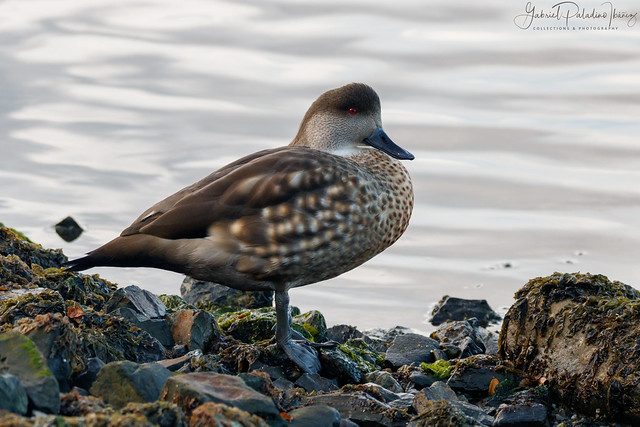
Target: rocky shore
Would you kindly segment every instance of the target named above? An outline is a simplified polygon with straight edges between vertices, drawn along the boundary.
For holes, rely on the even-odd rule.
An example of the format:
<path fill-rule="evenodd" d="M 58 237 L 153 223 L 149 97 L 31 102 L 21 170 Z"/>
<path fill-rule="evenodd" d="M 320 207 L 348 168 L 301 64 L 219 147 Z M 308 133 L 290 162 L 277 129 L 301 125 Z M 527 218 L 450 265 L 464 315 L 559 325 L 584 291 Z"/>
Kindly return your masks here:
<path fill-rule="evenodd" d="M 402 327 L 364 331 L 348 325 L 327 326 L 321 312 L 293 310 L 293 328 L 314 342 L 337 341 L 338 347 L 320 349 L 321 374 L 305 374 L 280 354 L 271 342 L 275 317 L 270 293 L 244 293 L 213 284 L 184 280 L 180 295 L 155 295 L 134 286 L 121 288 L 96 276 L 73 273 L 59 268 L 66 259 L 62 251 L 42 248 L 16 231 L 0 225 L 0 426 L 491 426 L 570 426 L 629 425 L 640 424 L 640 343 L 640 292 L 596 274 L 557 274 L 532 280 L 516 294 L 516 301 L 505 317 L 500 335 L 487 331 L 486 326 L 500 319 L 485 302 L 445 297 L 434 311 L 433 323 L 440 326 L 427 338 Z"/>

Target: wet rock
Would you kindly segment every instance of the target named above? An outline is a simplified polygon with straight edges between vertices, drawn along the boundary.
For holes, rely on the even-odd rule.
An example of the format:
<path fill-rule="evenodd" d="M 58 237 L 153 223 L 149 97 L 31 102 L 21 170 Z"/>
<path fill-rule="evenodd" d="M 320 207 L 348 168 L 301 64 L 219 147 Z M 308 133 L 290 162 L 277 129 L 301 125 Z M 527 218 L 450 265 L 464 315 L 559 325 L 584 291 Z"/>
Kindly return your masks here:
<path fill-rule="evenodd" d="M 141 419 L 146 421 L 143 425 L 165 427 L 186 427 L 187 421 L 183 411 L 177 405 L 166 402 L 159 401 L 148 403 L 130 403 L 120 410 L 120 414 L 124 418 L 123 422 L 116 424 L 122 426 L 133 425 L 135 419 L 140 424 Z"/>
<path fill-rule="evenodd" d="M 46 360 L 33 341 L 18 332 L 10 331 L 0 335 L 0 371 L 9 373 L 17 377 L 27 394 L 32 406 L 36 409 L 46 413 L 58 414 L 60 406 L 59 386 L 57 381 L 50 371 Z"/>
<path fill-rule="evenodd" d="M 64 300 L 58 292 L 47 289 L 38 288 L 20 291 L 14 290 L 11 297 L 0 302 L 0 324 L 6 324 L 15 325 L 19 319 L 28 318 L 33 318 L 41 314 L 54 313 L 65 314 L 66 308 Z M 16 292 L 23 295 L 16 296 Z"/>
<path fill-rule="evenodd" d="M 87 360 L 85 364 L 85 369 L 76 376 L 74 383 L 78 386 L 88 391 L 97 378 L 99 372 L 105 364 L 102 360 L 96 357 L 92 357 Z"/>
<path fill-rule="evenodd" d="M 434 360 L 432 351 L 438 348 L 438 342 L 428 337 L 422 335 L 411 333 L 398 335 L 393 339 L 393 343 L 386 352 L 386 359 L 393 367 L 397 368 L 404 365 L 419 364 L 422 362 L 430 362 Z"/>
<path fill-rule="evenodd" d="M 287 390 L 291 389 L 295 386 L 293 382 L 290 381 L 285 378 L 278 378 L 277 380 L 273 381 L 273 385 L 278 388 L 283 390 Z"/>
<path fill-rule="evenodd" d="M 410 393 L 399 393 L 397 399 L 386 402 L 389 406 L 402 410 L 407 410 L 412 407 L 413 399 L 414 399 L 414 395 Z"/>
<path fill-rule="evenodd" d="M 348 325 L 340 324 L 342 325 L 335 325 L 327 329 L 327 339 L 333 341 L 340 343 L 346 343 L 347 340 L 354 338 L 359 338 L 364 339 L 367 343 L 371 343 L 373 341 L 367 337 L 355 327 Z"/>
<path fill-rule="evenodd" d="M 0 255 L 4 256 L 15 255 L 31 267 L 38 265 L 44 268 L 57 267 L 59 268 L 67 259 L 60 249 L 45 249 L 40 245 L 34 243 L 20 233 L 8 227 L 0 227 Z"/>
<path fill-rule="evenodd" d="M 421 369 L 417 370 L 411 372 L 409 378 L 415 389 L 419 390 L 425 387 L 428 387 L 439 380 L 432 375 L 427 374 Z"/>
<path fill-rule="evenodd" d="M 219 403 L 207 402 L 194 409 L 190 418 L 189 423 L 189 427 L 225 427 L 229 426 L 248 427 L 269 427 L 267 423 L 261 418 L 239 409 Z"/>
<path fill-rule="evenodd" d="M 279 411 L 272 400 L 248 386 L 239 377 L 206 372 L 174 376 L 168 380 L 162 392 L 161 399 L 178 404 L 188 414 L 203 403 L 210 402 L 220 403 L 240 409 L 254 415 L 260 416 L 267 421 L 280 419 Z"/>
<path fill-rule="evenodd" d="M 8 373 L 0 374 L 0 408 L 20 415 L 23 415 L 27 413 L 28 405 L 28 397 L 26 391 L 20 383 L 20 380 L 15 376 Z"/>
<path fill-rule="evenodd" d="M 414 407 L 419 414 L 424 407 L 426 401 L 441 400 L 443 399 L 451 402 L 459 400 L 456 394 L 445 382 L 437 381 L 430 386 L 423 389 L 415 395 L 413 403 Z"/>
<path fill-rule="evenodd" d="M 217 323 L 213 315 L 203 310 L 193 310 L 189 309 L 179 311 L 168 315 L 167 317 L 171 330 L 172 337 L 177 344 L 186 345 L 189 350 L 200 349 L 206 352 L 214 348 L 219 342 L 221 338 L 221 333 Z"/>
<path fill-rule="evenodd" d="M 492 380 L 497 379 L 500 383 L 506 379 L 517 384 L 521 378 L 510 370 L 509 366 L 505 366 L 496 356 L 482 355 L 475 355 L 458 361 L 447 383 L 453 390 L 467 394 L 471 396 L 484 397 L 488 394 L 489 386 Z"/>
<path fill-rule="evenodd" d="M 175 343 L 171 331 L 168 320 L 163 318 L 152 319 L 128 307 L 121 307 L 111 312 L 112 315 L 121 317 L 128 321 L 135 326 L 145 331 L 158 340 L 164 347 L 172 347 Z"/>
<path fill-rule="evenodd" d="M 456 346 L 459 350 L 459 358 L 465 358 L 477 354 L 483 354 L 485 351 L 485 346 L 478 328 L 477 319 L 473 318 L 465 321 L 459 321 L 449 322 L 442 325 L 437 329 L 431 333 L 430 337 L 439 342 L 443 349 L 445 345 Z"/>
<path fill-rule="evenodd" d="M 360 425 L 384 426 L 403 425 L 406 423 L 406 414 L 378 400 L 363 392 L 336 394 L 334 393 L 312 396 L 307 399 L 307 404 L 312 405 L 324 405 L 329 406 L 337 410 L 343 419 L 349 419 Z"/>
<path fill-rule="evenodd" d="M 364 383 L 366 384 L 357 385 L 353 388 L 356 390 L 363 391 L 373 397 L 382 402 L 387 403 L 398 399 L 401 397 L 396 393 L 394 393 L 379 385 L 374 383 Z M 348 389 L 353 387 L 349 385 L 345 387 Z"/>
<path fill-rule="evenodd" d="M 293 317 L 293 322 L 292 327 L 299 332 L 306 338 L 313 342 L 317 342 L 318 343 L 327 341 L 327 329 L 326 322 L 323 315 L 318 310 L 313 310 Z"/>
<path fill-rule="evenodd" d="M 119 361 L 107 364 L 100 371 L 90 390 L 92 395 L 100 397 L 107 403 L 115 408 L 120 408 L 131 402 L 151 402 L 157 400 L 168 378 L 173 375 L 170 371 L 157 363 L 139 364 L 128 361 Z"/>
<path fill-rule="evenodd" d="M 321 372 L 323 376 L 330 378 L 336 378 L 340 385 L 360 382 L 363 374 L 357 363 L 350 358 L 342 351 L 338 348 L 321 348 L 318 353 L 322 368 Z"/>
<path fill-rule="evenodd" d="M 84 230 L 80 226 L 71 216 L 68 216 L 55 225 L 55 231 L 61 238 L 67 242 L 73 241 L 81 235 Z"/>
<path fill-rule="evenodd" d="M 640 424 L 640 347 L 637 342 L 640 331 L 640 292 L 620 282 L 612 281 L 603 275 L 554 273 L 550 276 L 530 280 L 516 295 L 516 301 L 505 317 L 500 336 L 499 355 L 534 377 L 546 377 L 553 393 L 566 403 L 587 414 L 597 414 L 631 424 Z"/>
<path fill-rule="evenodd" d="M 150 319 L 162 317 L 166 314 L 166 306 L 156 295 L 135 285 L 131 285 L 124 288 L 117 289 L 111 296 L 105 307 L 105 311 L 109 313 L 118 309 L 125 307 L 143 315 L 145 317 Z"/>
<path fill-rule="evenodd" d="M 411 420 L 407 425 L 414 427 L 441 426 L 472 426 L 491 425 L 494 419 L 476 406 L 468 403 L 459 401 L 437 400 L 424 401 L 424 405 L 419 408 L 419 415 Z"/>
<path fill-rule="evenodd" d="M 275 310 L 269 307 L 252 310 L 244 310 L 222 314 L 218 319 L 220 327 L 228 334 L 240 341 L 247 343 L 253 343 L 263 341 L 272 338 L 274 334 L 273 329 L 276 323 Z"/>
<path fill-rule="evenodd" d="M 291 427 L 340 427 L 341 416 L 338 410 L 329 406 L 321 405 L 317 405 L 315 406 L 309 406 L 300 408 L 290 411 L 288 415 L 292 418 L 289 425 Z"/>
<path fill-rule="evenodd" d="M 434 308 L 432 312 L 432 317 L 430 321 L 433 325 L 437 326 L 443 323 L 453 321 L 463 321 L 472 318 L 477 318 L 480 326 L 486 327 L 489 323 L 498 321 L 502 318 L 490 308 L 486 300 L 475 300 L 452 297 L 445 295 Z"/>
<path fill-rule="evenodd" d="M 246 291 L 244 292 L 211 282 L 199 281 L 186 276 L 180 288 L 182 298 L 188 303 L 195 305 L 199 308 L 215 311 L 217 306 L 227 311 L 230 309 L 235 310 L 239 308 L 252 308 L 271 307 L 273 303 L 273 291 L 266 291 L 254 292 Z"/>
<path fill-rule="evenodd" d="M 484 330 L 481 330 L 482 339 L 485 345 L 485 354 L 490 355 L 497 355 L 498 351 L 498 345 L 499 335 L 496 333 Z"/>
<path fill-rule="evenodd" d="M 394 340 L 398 335 L 402 335 L 412 333 L 410 328 L 408 328 L 401 326 L 396 326 L 388 330 L 379 328 L 375 328 L 363 331 L 367 341 L 371 339 L 371 346 L 379 352 L 386 352 L 387 350 L 392 344 Z"/>
<path fill-rule="evenodd" d="M 385 371 L 375 371 L 365 374 L 362 379 L 362 380 L 366 382 L 371 382 L 379 385 L 395 393 L 400 393 L 404 391 L 402 387 L 394 377 L 389 372 Z"/>
<path fill-rule="evenodd" d="M 64 300 L 73 301 L 77 304 L 98 310 L 103 310 L 106 302 L 110 299 L 112 293 L 117 289 L 116 285 L 108 282 L 100 278 L 96 275 L 92 276 L 87 275 L 56 268 L 50 268 L 42 271 L 38 270 L 34 277 L 34 282 L 56 291 L 62 296 Z"/>
<path fill-rule="evenodd" d="M 317 392 L 327 392 L 332 391 L 338 389 L 336 380 L 333 381 L 323 377 L 318 374 L 314 374 L 304 373 L 295 381 L 294 385 L 302 388 L 308 392 L 316 391 Z"/>
<path fill-rule="evenodd" d="M 548 414 L 547 407 L 538 403 L 531 403 L 533 404 L 521 405 L 510 405 L 502 407 L 499 409 L 494 421 L 493 426 L 512 426 L 517 427 L 521 426 L 530 427 L 545 427 L 549 425 L 548 420 Z"/>

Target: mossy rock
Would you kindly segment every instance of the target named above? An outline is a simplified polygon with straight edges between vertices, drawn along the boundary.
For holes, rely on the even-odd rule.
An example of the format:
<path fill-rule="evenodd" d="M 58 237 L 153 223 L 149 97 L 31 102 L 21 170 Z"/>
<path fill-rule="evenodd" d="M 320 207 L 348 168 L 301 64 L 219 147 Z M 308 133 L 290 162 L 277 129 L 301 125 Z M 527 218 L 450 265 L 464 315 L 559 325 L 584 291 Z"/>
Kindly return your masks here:
<path fill-rule="evenodd" d="M 0 255 L 6 256 L 9 255 L 16 255 L 31 267 L 38 265 L 44 268 L 55 267 L 60 267 L 67 259 L 60 249 L 44 249 L 41 245 L 33 243 L 21 233 L 7 227 L 0 227 Z"/>
<path fill-rule="evenodd" d="M 106 302 L 110 297 L 113 292 L 117 290 L 117 285 L 100 278 L 98 275 L 89 275 L 81 274 L 57 268 L 42 269 L 37 266 L 33 269 L 36 276 L 34 282 L 43 287 L 55 290 L 61 294 L 65 300 L 70 300 L 85 306 L 94 308 L 96 310 L 102 310 Z"/>
<path fill-rule="evenodd" d="M 0 302 L 0 327 L 4 326 L 11 328 L 19 319 L 26 318 L 34 318 L 38 315 L 43 314 L 53 314 L 57 313 L 65 315 L 66 307 L 63 297 L 56 291 L 39 288 L 40 289 L 26 290 L 27 294 L 15 298 L 11 298 Z"/>
<path fill-rule="evenodd" d="M 407 426 L 410 427 L 449 427 L 474 425 L 473 420 L 469 420 L 462 411 L 452 406 L 451 403 L 445 400 L 440 400 L 436 401 L 427 401 L 425 404 L 426 408 L 417 416 L 411 419 Z"/>
<path fill-rule="evenodd" d="M 168 311 L 177 311 L 185 309 L 196 309 L 195 306 L 188 303 L 182 298 L 180 296 L 174 295 L 161 294 L 157 296 L 165 305 Z"/>
<path fill-rule="evenodd" d="M 312 342 L 322 343 L 327 341 L 327 329 L 326 322 L 323 315 L 318 310 L 313 310 L 308 312 L 294 316 L 293 319 L 293 323 L 292 327 Z"/>
<path fill-rule="evenodd" d="M 268 307 L 257 309 L 248 309 L 232 312 L 222 314 L 218 316 L 217 321 L 221 329 L 230 335 L 239 340 L 246 343 L 253 343 L 262 341 L 273 338 L 274 333 L 273 329 L 276 323 L 275 309 Z"/>

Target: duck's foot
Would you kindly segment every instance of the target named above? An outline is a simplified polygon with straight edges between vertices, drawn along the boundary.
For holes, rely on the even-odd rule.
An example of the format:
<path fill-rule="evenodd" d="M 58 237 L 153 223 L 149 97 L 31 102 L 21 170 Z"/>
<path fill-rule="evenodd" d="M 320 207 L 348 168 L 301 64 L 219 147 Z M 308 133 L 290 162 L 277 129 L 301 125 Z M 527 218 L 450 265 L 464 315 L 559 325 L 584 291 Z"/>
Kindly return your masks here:
<path fill-rule="evenodd" d="M 320 361 L 316 350 L 305 342 L 289 340 L 285 342 L 279 342 L 278 345 L 292 362 L 293 362 L 305 372 L 310 374 L 319 372 L 321 368 Z"/>

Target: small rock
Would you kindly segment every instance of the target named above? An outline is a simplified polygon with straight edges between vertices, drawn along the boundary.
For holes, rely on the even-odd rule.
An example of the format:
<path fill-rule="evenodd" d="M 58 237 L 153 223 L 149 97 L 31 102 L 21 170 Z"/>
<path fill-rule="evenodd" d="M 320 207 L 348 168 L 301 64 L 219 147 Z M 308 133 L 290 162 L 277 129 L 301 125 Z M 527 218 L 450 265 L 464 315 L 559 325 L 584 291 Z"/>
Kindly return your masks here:
<path fill-rule="evenodd" d="M 332 391 L 338 389 L 336 381 L 325 378 L 316 373 L 313 374 L 305 373 L 296 380 L 294 385 L 302 388 L 309 393 L 313 391 L 320 392 L 327 392 Z"/>
<path fill-rule="evenodd" d="M 469 357 L 458 362 L 447 383 L 453 390 L 463 392 L 468 395 L 482 397 L 486 396 L 491 382 L 494 378 L 501 382 L 508 378 L 517 384 L 521 379 L 516 375 L 504 369 L 498 369 L 502 366 L 502 362 L 495 356 L 490 356 L 481 354 Z"/>
<path fill-rule="evenodd" d="M 292 417 L 289 426 L 292 427 L 340 427 L 341 416 L 338 410 L 329 406 L 323 405 L 316 405 L 299 408 L 289 412 L 288 415 Z"/>
<path fill-rule="evenodd" d="M 20 383 L 20 380 L 15 376 L 8 373 L 0 374 L 0 408 L 20 415 L 24 415 L 27 413 L 28 405 L 28 397 L 26 391 Z"/>
<path fill-rule="evenodd" d="M 425 401 L 443 400 L 443 399 L 451 402 L 459 400 L 456 394 L 445 382 L 437 381 L 429 387 L 423 389 L 415 395 L 413 402 L 413 406 L 419 414 L 426 406 Z"/>
<path fill-rule="evenodd" d="M 168 320 L 161 318 L 152 319 L 128 307 L 121 307 L 111 312 L 111 314 L 122 317 L 133 325 L 145 331 L 158 340 L 164 347 L 170 347 L 174 345 L 174 342 L 169 325 Z"/>
<path fill-rule="evenodd" d="M 397 408 L 401 410 L 405 410 L 411 408 L 413 403 L 414 395 L 410 393 L 399 393 L 397 399 L 387 402 L 388 405 L 394 408 Z"/>
<path fill-rule="evenodd" d="M 120 410 L 121 417 L 119 426 L 142 426 L 175 427 L 187 427 L 187 421 L 184 413 L 178 406 L 172 403 L 160 401 L 146 403 L 130 403 Z M 112 419 L 110 425 L 116 424 Z"/>
<path fill-rule="evenodd" d="M 395 393 L 401 393 L 404 391 L 402 387 L 394 377 L 389 372 L 383 371 L 373 371 L 375 372 L 368 373 L 363 376 L 362 380 L 366 382 L 371 382 L 379 385 Z"/>
<path fill-rule="evenodd" d="M 0 226 L 0 255 L 4 256 L 11 255 L 16 255 L 25 263 L 31 267 L 38 265 L 46 269 L 52 267 L 59 268 L 67 259 L 60 249 L 46 249 L 39 245 L 32 242 L 22 234 L 10 228 L 6 227 Z"/>
<path fill-rule="evenodd" d="M 398 394 L 394 393 L 379 385 L 374 383 L 366 383 L 359 386 L 358 385 L 358 389 L 364 391 L 373 397 L 383 402 L 387 403 L 395 400 L 400 397 Z"/>
<path fill-rule="evenodd" d="M 77 376 L 74 384 L 88 391 L 97 378 L 99 371 L 106 365 L 102 360 L 96 357 L 92 357 L 87 360 L 85 364 L 85 369 L 79 374 Z"/>
<path fill-rule="evenodd" d="M 451 321 L 462 321 L 473 317 L 477 319 L 480 326 L 486 327 L 489 323 L 499 321 L 501 318 L 488 304 L 486 300 L 475 300 L 456 298 L 445 295 L 432 311 L 432 317 L 430 321 L 433 325 L 437 326 L 443 323 Z"/>
<path fill-rule="evenodd" d="M 170 314 L 167 316 L 174 341 L 178 344 L 186 345 L 189 350 L 200 349 L 206 352 L 214 348 L 221 338 L 221 333 L 214 317 L 209 313 L 203 310 L 196 310 L 186 309 Z"/>
<path fill-rule="evenodd" d="M 483 354 L 485 351 L 485 346 L 478 328 L 477 319 L 473 318 L 465 321 L 455 321 L 446 323 L 442 325 L 437 329 L 431 333 L 430 337 L 440 342 L 441 346 L 451 345 L 460 348 L 459 358 L 465 358 L 477 354 Z"/>
<path fill-rule="evenodd" d="M 436 401 L 426 401 L 418 416 L 412 419 L 406 426 L 413 427 L 442 426 L 492 425 L 494 418 L 488 415 L 478 407 L 467 402 L 457 401 L 438 400 Z"/>
<path fill-rule="evenodd" d="M 494 421 L 493 426 L 512 426 L 541 427 L 546 427 L 548 424 L 548 414 L 547 407 L 538 403 L 532 403 L 527 405 L 511 405 L 500 408 L 499 409 Z"/>
<path fill-rule="evenodd" d="M 294 383 L 284 378 L 279 378 L 272 382 L 274 386 L 282 390 L 289 390 L 293 388 L 295 386 Z"/>
<path fill-rule="evenodd" d="M 74 241 L 76 239 L 81 235 L 84 230 L 78 224 L 71 216 L 68 216 L 55 225 L 55 230 L 58 235 L 64 240 L 68 242 Z"/>
<path fill-rule="evenodd" d="M 10 331 L 0 335 L 0 369 L 17 377 L 27 394 L 30 401 L 34 408 L 43 412 L 57 414 L 60 408 L 59 385 L 49 368 L 46 360 L 33 341 L 16 331 Z"/>
<path fill-rule="evenodd" d="M 293 317 L 293 322 L 292 327 L 304 336 L 311 341 L 319 343 L 327 341 L 327 329 L 326 322 L 323 315 L 318 310 L 313 310 L 306 313 Z"/>
<path fill-rule="evenodd" d="M 156 295 L 135 285 L 131 285 L 124 288 L 120 288 L 113 293 L 106 305 L 105 310 L 108 313 L 122 307 L 127 307 L 140 313 L 148 318 L 156 318 L 165 316 L 166 312 L 166 306 Z"/>
<path fill-rule="evenodd" d="M 412 371 L 410 375 L 410 380 L 413 384 L 417 390 L 419 390 L 425 387 L 429 387 L 438 380 L 438 379 L 431 375 L 427 375 L 422 369 Z"/>
<path fill-rule="evenodd" d="M 180 289 L 182 298 L 189 304 L 200 305 L 218 306 L 227 308 L 252 308 L 271 307 L 273 299 L 273 291 L 262 291 L 258 292 L 252 291 L 241 291 L 211 282 L 201 281 L 186 277 L 183 282 Z"/>
<path fill-rule="evenodd" d="M 237 408 L 214 402 L 207 402 L 194 409 L 189 420 L 189 427 L 224 427 L 228 426 L 247 427 L 270 427 L 262 418 Z"/>
<path fill-rule="evenodd" d="M 322 373 L 325 377 L 337 379 L 340 385 L 349 384 L 356 384 L 360 382 L 363 374 L 362 370 L 358 366 L 357 364 L 341 351 L 337 348 L 321 348 L 318 352 L 322 367 Z"/>
<path fill-rule="evenodd" d="M 401 421 L 403 416 L 401 412 L 397 412 L 389 411 L 392 407 L 362 392 L 338 394 L 331 393 L 308 397 L 306 402 L 310 405 L 326 405 L 338 410 L 343 419 L 349 419 L 360 425 L 385 426 L 389 426 L 397 424 Z M 392 419 L 391 416 L 397 416 L 401 419 Z"/>
<path fill-rule="evenodd" d="M 189 354 L 176 358 L 160 360 L 161 361 L 156 362 L 164 367 L 170 371 L 176 371 L 189 362 L 190 362 L 192 356 Z"/>
<path fill-rule="evenodd" d="M 370 343 L 373 341 L 364 335 L 364 334 L 354 327 L 349 325 L 335 325 L 327 329 L 327 336 L 328 340 L 334 341 L 342 344 L 343 343 L 352 338 L 360 338 L 364 339 Z"/>
<path fill-rule="evenodd" d="M 408 333 L 409 334 L 397 335 L 392 344 L 386 352 L 386 359 L 393 367 L 397 368 L 404 365 L 418 365 L 422 362 L 432 362 L 434 358 L 432 351 L 438 348 L 438 342 L 433 339 L 418 334 Z"/>
<path fill-rule="evenodd" d="M 117 409 L 124 407 L 128 402 L 151 402 L 157 400 L 167 380 L 173 375 L 169 370 L 157 363 L 138 364 L 130 361 L 117 361 L 105 365 L 100 371 L 90 390 L 92 395 L 100 397 L 107 403 Z"/>
<path fill-rule="evenodd" d="M 246 385 L 243 380 L 235 376 L 206 372 L 179 375 L 169 378 L 161 394 L 161 399 L 174 402 L 181 406 L 187 414 L 191 413 L 195 408 L 206 402 L 214 402 L 232 406 L 263 418 L 267 421 L 271 419 L 280 419 L 279 411 L 271 399 Z"/>

